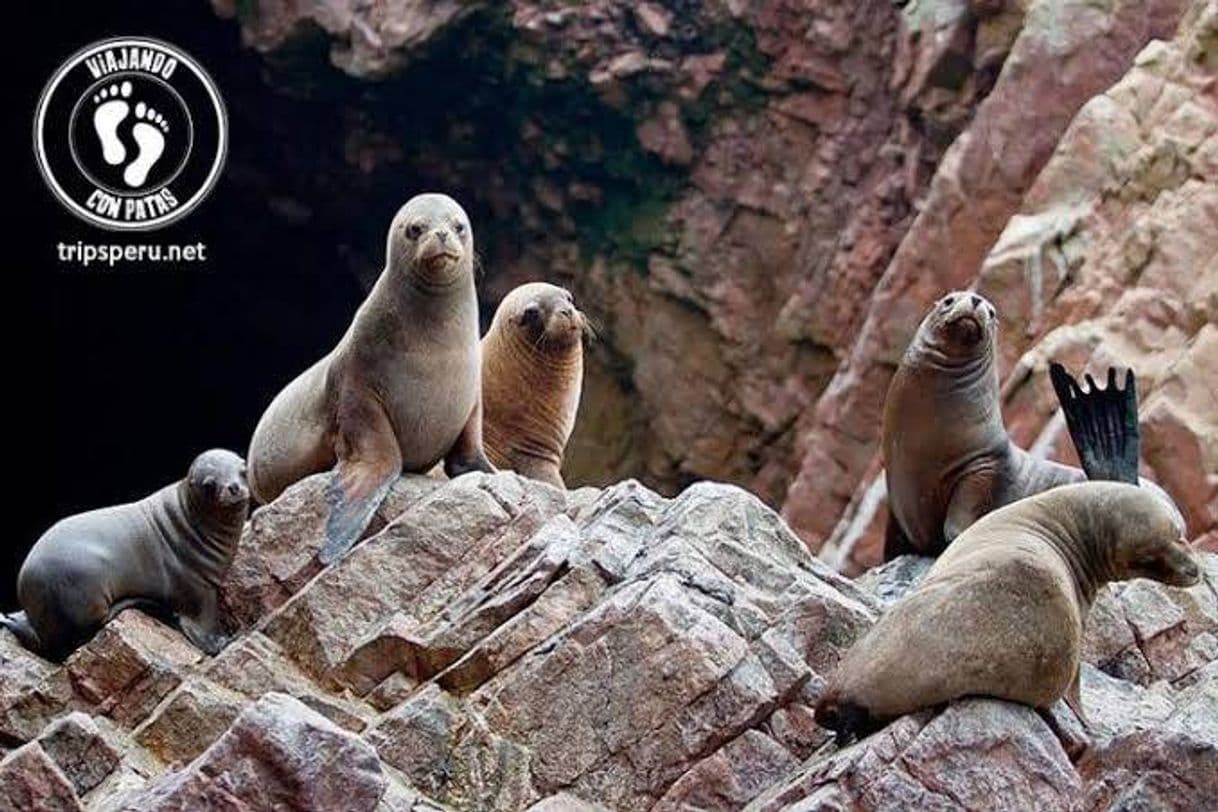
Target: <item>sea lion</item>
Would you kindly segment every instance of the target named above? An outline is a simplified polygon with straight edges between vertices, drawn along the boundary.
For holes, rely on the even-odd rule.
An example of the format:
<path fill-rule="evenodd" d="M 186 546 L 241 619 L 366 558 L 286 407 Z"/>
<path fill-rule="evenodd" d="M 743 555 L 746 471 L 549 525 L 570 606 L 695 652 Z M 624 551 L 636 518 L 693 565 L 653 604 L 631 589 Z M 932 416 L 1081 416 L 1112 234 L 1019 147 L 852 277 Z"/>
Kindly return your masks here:
<path fill-rule="evenodd" d="M 837 731 L 842 741 L 872 730 L 892 718 L 970 695 L 986 695 L 1045 709 L 1063 696 L 1083 719 L 1078 694 L 1078 676 L 1084 623 L 1097 590 L 1107 582 L 1142 577 L 1179 587 L 1197 584 L 1201 571 L 1183 538 L 1184 524 L 1155 493 L 1135 485 L 1112 482 L 1087 482 L 1059 487 L 996 510 L 965 530 L 944 552 L 918 587 L 895 605 L 843 656 L 814 712 L 818 724 Z"/>
<path fill-rule="evenodd" d="M 541 282 L 518 286 L 503 299 L 482 342 L 483 432 L 487 455 L 496 467 L 512 469 L 524 476 L 564 487 L 561 471 L 566 444 L 572 432 L 582 389 L 584 316 L 575 306 L 571 294 L 563 288 Z"/>
<path fill-rule="evenodd" d="M 337 347 L 281 390 L 258 422 L 249 448 L 250 482 L 255 498 L 264 505 L 304 476 L 333 468 L 329 489 L 326 541 L 318 557 L 324 564 L 332 563 L 356 542 L 400 472 L 426 472 L 442 459 L 450 478 L 469 471 L 495 471 L 483 452 L 477 303 L 474 283 L 472 230 L 466 212 L 450 196 L 424 193 L 411 199 L 395 214 L 388 232 L 385 267 Z"/>
<path fill-rule="evenodd" d="M 1137 483 L 1137 401 L 1132 370 L 1127 373 L 1125 389 L 1116 386 L 1115 371 L 1110 370 L 1108 390 L 1100 390 L 1088 375 L 1089 391 L 1082 390 L 1058 364 L 1053 366 L 1053 378 L 1076 447 L 1084 464 L 1084 470 L 1036 458 L 1010 441 L 1002 420 L 996 354 L 997 314 L 992 304 L 976 293 L 958 290 L 941 298 L 925 317 L 893 377 L 884 406 L 882 443 L 889 508 L 884 555 L 886 561 L 907 552 L 935 555 L 976 520 L 993 509 L 1057 486 L 1097 478 Z M 1148 481 L 1141 481 L 1175 509 L 1166 493 Z"/>
<path fill-rule="evenodd" d="M 31 650 L 60 661 L 124 609 L 138 605 L 159 614 L 171 612 L 190 641 L 208 654 L 216 654 L 225 643 L 217 615 L 218 586 L 232 562 L 250 501 L 244 460 L 231 451 L 216 449 L 201 453 L 192 463 L 185 478 L 159 490 L 140 501 L 86 512 L 61 520 L 44 533 L 30 551 L 18 575 L 18 598 L 24 611 L 0 619 Z"/>

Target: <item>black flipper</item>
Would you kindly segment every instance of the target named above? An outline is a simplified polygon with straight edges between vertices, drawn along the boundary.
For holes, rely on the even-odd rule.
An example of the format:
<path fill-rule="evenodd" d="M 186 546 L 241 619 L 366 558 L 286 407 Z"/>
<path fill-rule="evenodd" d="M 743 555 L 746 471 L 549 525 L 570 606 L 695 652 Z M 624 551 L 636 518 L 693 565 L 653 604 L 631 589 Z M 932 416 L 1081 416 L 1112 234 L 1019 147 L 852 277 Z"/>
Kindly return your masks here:
<path fill-rule="evenodd" d="M 0 625 L 13 633 L 21 644 L 26 649 L 40 655 L 44 654 L 45 648 L 29 621 L 24 610 L 9 614 L 0 613 Z"/>
<path fill-rule="evenodd" d="M 814 718 L 818 725 L 835 733 L 835 741 L 838 747 L 844 747 L 881 729 L 885 725 L 873 719 L 866 708 L 856 703 L 847 701 L 838 701 L 830 697 L 823 697 L 817 704 L 814 710 Z"/>
<path fill-rule="evenodd" d="M 1051 363 L 1050 376 L 1064 414 L 1070 434 L 1084 470 L 1090 480 L 1105 480 L 1139 484 L 1138 465 L 1140 440 L 1135 379 L 1132 369 L 1127 371 L 1123 390 L 1117 386 L 1115 368 L 1109 368 L 1106 387 L 1101 389 L 1089 373 L 1085 378 L 1088 389 L 1084 390 L 1060 363 Z"/>

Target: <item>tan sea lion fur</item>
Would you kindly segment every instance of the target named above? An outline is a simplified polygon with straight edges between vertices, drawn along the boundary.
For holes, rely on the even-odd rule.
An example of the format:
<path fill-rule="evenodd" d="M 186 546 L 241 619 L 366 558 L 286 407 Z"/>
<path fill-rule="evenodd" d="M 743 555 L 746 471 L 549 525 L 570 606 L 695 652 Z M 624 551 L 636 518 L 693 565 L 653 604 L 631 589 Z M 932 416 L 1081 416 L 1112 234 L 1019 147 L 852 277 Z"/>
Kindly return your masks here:
<path fill-rule="evenodd" d="M 244 460 L 232 452 L 216 448 L 197 456 L 184 479 L 161 489 L 140 501 L 91 511 L 61 520 L 44 533 L 29 553 L 18 575 L 18 595 L 23 611 L 2 620 L 29 649 L 60 660 L 89 639 L 124 608 L 139 606 L 176 615 L 183 632 L 198 648 L 214 655 L 225 643 L 217 615 L 217 589 L 233 560 L 250 500 Z"/>
<path fill-rule="evenodd" d="M 288 486 L 310 474 L 334 468 L 328 496 L 327 540 L 319 556 L 323 563 L 333 562 L 355 543 L 400 472 L 426 472 L 442 459 L 450 478 L 472 470 L 495 471 L 483 452 L 477 305 L 473 271 L 474 251 L 472 230 L 466 213 L 453 199 L 437 193 L 413 197 L 395 215 L 388 231 L 385 268 L 337 346 L 279 393 L 259 421 L 249 448 L 250 484 L 258 502 L 269 503 Z"/>
<path fill-rule="evenodd" d="M 512 469 L 521 475 L 564 487 L 561 471 L 566 444 L 573 430 L 580 400 L 583 374 L 583 336 L 586 323 L 583 314 L 575 307 L 571 294 L 563 288 L 543 283 L 529 283 L 515 288 L 501 302 L 486 336 L 482 340 L 483 434 L 487 455 L 496 467 Z"/>
<path fill-rule="evenodd" d="M 884 555 L 886 561 L 908 551 L 934 556 L 975 521 L 989 511 L 1060 485 L 1085 481 L 1088 474 L 1076 468 L 1036 458 L 1012 442 L 1003 425 L 996 355 L 997 315 L 993 305 L 976 293 L 957 291 L 940 298 L 922 321 L 890 384 L 884 405 L 882 443 L 889 510 Z M 1145 479 L 1141 481 L 1175 509 L 1166 493 Z"/>
<path fill-rule="evenodd" d="M 870 731 L 887 720 L 965 696 L 985 695 L 1045 708 L 1064 696 L 1078 711 L 1078 676 L 1084 623 L 1098 588 L 1111 581 L 1142 577 L 1177 586 L 1191 586 L 1199 581 L 1200 569 L 1183 538 L 1183 523 L 1157 495 L 1135 485 L 1112 482 L 1088 482 L 1060 487 L 996 510 L 979 520 L 950 545 L 917 588 L 896 604 L 844 655 L 815 710 L 818 723 L 848 735 Z"/>

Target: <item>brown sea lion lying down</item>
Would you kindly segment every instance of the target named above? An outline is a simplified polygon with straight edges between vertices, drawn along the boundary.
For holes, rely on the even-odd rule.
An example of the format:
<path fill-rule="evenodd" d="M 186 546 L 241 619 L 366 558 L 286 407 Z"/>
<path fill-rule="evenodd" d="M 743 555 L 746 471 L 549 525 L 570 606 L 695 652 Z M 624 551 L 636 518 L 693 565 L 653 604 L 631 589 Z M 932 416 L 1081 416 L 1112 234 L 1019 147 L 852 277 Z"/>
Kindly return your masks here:
<path fill-rule="evenodd" d="M 1182 522 L 1156 494 L 1135 485 L 1111 482 L 1088 482 L 1055 488 L 994 511 L 967 529 L 949 546 L 916 589 L 892 607 L 842 658 L 815 710 L 817 723 L 838 732 L 841 739 L 870 732 L 895 717 L 971 695 L 991 696 L 1045 708 L 1063 696 L 1079 714 L 1078 679 L 1084 622 L 1098 588 L 1107 582 L 1142 577 L 1181 587 L 1197 584 L 1201 572 L 1184 539 Z"/>

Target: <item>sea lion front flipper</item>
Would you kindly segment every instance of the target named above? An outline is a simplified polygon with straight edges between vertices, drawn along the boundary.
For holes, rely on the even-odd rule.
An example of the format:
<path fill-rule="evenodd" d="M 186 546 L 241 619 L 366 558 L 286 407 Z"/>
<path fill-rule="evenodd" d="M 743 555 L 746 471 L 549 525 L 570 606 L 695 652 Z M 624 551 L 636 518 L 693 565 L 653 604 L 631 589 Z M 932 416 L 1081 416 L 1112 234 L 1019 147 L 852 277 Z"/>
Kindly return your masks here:
<path fill-rule="evenodd" d="M 332 473 L 327 493 L 328 514 L 326 524 L 326 541 L 318 557 L 324 566 L 337 560 L 356 543 L 401 472 L 402 459 L 395 435 L 385 413 L 372 405 L 369 398 L 351 397 L 344 399 L 345 412 L 340 405 L 338 436 L 336 446 L 337 463 Z"/>
<path fill-rule="evenodd" d="M 319 560 L 325 566 L 337 560 L 354 545 L 368 525 L 393 484 L 400 474 L 400 462 L 392 465 L 347 460 L 339 462 L 332 474 L 327 496 L 329 511 L 326 523 L 326 542 L 319 554 Z"/>
<path fill-rule="evenodd" d="M 182 614 L 178 618 L 178 625 L 185 636 L 198 648 L 211 656 L 217 656 L 230 641 L 224 633 L 219 620 L 218 601 L 216 594 L 213 590 L 207 588 L 200 597 L 198 609 L 191 615 Z"/>
<path fill-rule="evenodd" d="M 482 438 L 482 407 L 481 396 L 479 396 L 460 435 L 445 457 L 444 464 L 445 474 L 451 479 L 473 471 L 479 471 L 487 473 L 495 473 L 496 469 L 486 456 Z"/>
<path fill-rule="evenodd" d="M 1070 434 L 1084 470 L 1090 480 L 1107 480 L 1138 484 L 1139 433 L 1137 395 L 1133 369 L 1127 371 L 1123 389 L 1117 386 L 1115 368 L 1109 368 L 1106 387 L 1101 389 L 1090 375 L 1084 376 L 1089 389 L 1085 392 L 1061 364 L 1051 363 L 1050 376 L 1064 414 Z"/>
<path fill-rule="evenodd" d="M 971 525 L 991 510 L 993 503 L 994 476 L 990 470 L 971 472 L 960 479 L 952 493 L 947 506 L 943 529 L 945 543 L 950 544 Z"/>
<path fill-rule="evenodd" d="M 919 554 L 919 550 L 914 547 L 901 527 L 891 508 L 889 508 L 886 522 L 883 552 L 883 561 L 888 562 L 900 556 L 910 554 Z"/>
<path fill-rule="evenodd" d="M 1076 670 L 1073 678 L 1063 698 L 1066 703 L 1078 718 L 1084 728 L 1088 728 L 1088 721 L 1083 706 L 1081 698 L 1080 680 L 1081 670 Z"/>

